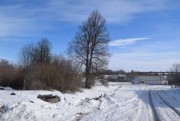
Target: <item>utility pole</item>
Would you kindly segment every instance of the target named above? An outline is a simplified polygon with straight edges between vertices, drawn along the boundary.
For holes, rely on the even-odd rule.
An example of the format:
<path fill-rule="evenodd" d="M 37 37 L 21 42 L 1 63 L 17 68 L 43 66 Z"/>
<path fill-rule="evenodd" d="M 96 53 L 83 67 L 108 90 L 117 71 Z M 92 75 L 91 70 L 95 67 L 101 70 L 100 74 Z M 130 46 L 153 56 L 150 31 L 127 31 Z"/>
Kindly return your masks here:
<path fill-rule="evenodd" d="M 160 79 L 160 85 L 161 83 L 161 79 L 162 81 L 161 76 L 161 69 L 160 71 L 160 75 L 159 73 Z"/>
<path fill-rule="evenodd" d="M 176 70 L 176 82 L 175 83 L 179 82 L 178 81 L 178 76 L 177 67 Z"/>

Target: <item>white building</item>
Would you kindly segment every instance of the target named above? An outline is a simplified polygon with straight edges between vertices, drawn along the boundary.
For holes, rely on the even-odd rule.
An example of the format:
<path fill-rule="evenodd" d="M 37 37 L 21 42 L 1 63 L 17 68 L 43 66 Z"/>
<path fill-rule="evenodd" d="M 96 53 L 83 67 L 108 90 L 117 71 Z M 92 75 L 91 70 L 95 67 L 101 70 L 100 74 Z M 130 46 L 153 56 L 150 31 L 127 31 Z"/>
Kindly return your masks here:
<path fill-rule="evenodd" d="M 134 84 L 167 84 L 166 77 L 164 76 L 138 76 L 136 77 L 132 80 L 133 85 Z"/>

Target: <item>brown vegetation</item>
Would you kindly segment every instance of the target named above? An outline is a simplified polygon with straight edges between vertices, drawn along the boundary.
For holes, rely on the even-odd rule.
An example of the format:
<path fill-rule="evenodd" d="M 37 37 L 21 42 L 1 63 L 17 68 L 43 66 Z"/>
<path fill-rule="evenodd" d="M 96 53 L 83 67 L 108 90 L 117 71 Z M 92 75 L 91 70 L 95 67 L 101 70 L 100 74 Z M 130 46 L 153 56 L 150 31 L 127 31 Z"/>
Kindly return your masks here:
<path fill-rule="evenodd" d="M 16 66 L 12 64 L 11 64 L 6 60 L 2 59 L 1 61 L 0 59 L 0 85 L 5 87 L 9 86 L 15 89 L 22 89 L 23 85 L 23 75 L 21 73 L 20 69 Z"/>
<path fill-rule="evenodd" d="M 80 68 L 77 66 L 71 61 L 67 59 L 62 56 L 53 56 L 51 52 L 50 42 L 46 39 L 44 38 L 38 42 L 37 41 L 37 45 L 32 44 L 28 44 L 22 48 L 19 58 L 20 60 L 20 65 L 18 66 L 11 64 L 6 60 L 0 60 L 0 85 L 3 86 L 9 86 L 15 89 L 40 90 L 47 90 L 56 89 L 63 92 L 71 91 L 72 92 L 78 90 L 81 85 L 81 75 L 78 70 Z"/>
<path fill-rule="evenodd" d="M 73 64 L 71 61 L 65 59 L 64 57 L 60 56 L 55 56 L 57 57 L 53 57 L 53 61 L 51 63 L 47 64 L 35 64 L 30 67 L 29 71 L 25 77 L 26 82 L 25 87 L 25 89 L 46 89 L 50 90 L 51 89 L 55 89 L 59 90 L 63 92 L 72 91 L 77 91 L 81 84 L 81 79 L 77 69 Z"/>

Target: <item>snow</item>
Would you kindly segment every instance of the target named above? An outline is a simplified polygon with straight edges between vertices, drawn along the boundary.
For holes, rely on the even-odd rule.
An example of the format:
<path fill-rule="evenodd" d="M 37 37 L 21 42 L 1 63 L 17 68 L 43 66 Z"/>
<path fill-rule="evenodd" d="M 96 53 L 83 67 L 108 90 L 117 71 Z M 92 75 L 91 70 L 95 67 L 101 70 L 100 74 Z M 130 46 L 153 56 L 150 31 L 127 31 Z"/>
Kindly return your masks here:
<path fill-rule="evenodd" d="M 99 84 L 95 86 L 91 89 L 82 89 L 82 91 L 74 94 L 68 94 L 70 93 L 63 94 L 58 91 L 21 91 L 13 90 L 9 88 L 5 88 L 5 90 L 0 90 L 0 120 L 3 121 L 66 121 L 127 121 L 151 121 L 155 120 L 170 121 L 180 121 L 180 89 L 176 88 L 171 88 L 170 86 L 160 85 L 133 85 L 130 83 L 123 83 L 117 82 L 115 83 L 110 83 L 109 87 L 105 87 Z M 41 100 L 36 97 L 40 94 L 49 94 L 56 95 L 60 97 L 60 102 L 52 104 Z M 13 91 L 16 95 L 10 95 Z"/>

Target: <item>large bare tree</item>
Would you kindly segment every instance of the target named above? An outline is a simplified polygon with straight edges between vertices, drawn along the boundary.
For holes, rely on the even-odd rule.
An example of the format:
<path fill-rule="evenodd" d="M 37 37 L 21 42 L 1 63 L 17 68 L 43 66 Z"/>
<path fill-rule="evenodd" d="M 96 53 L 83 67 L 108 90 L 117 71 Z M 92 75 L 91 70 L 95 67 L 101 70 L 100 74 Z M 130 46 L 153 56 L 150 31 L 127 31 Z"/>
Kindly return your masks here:
<path fill-rule="evenodd" d="M 106 26 L 106 22 L 104 18 L 103 18 L 98 10 L 94 10 L 90 15 L 87 20 L 85 20 L 79 28 L 79 32 L 77 32 L 73 40 L 69 43 L 68 52 L 68 53 L 72 59 L 73 58 L 77 63 L 85 66 L 85 78 L 86 76 L 85 86 L 86 88 L 90 88 L 91 84 L 90 75 L 95 73 L 101 69 L 103 69 L 107 64 L 109 55 L 110 55 L 108 51 L 108 42 L 110 41 L 109 37 L 109 33 L 107 30 Z"/>

